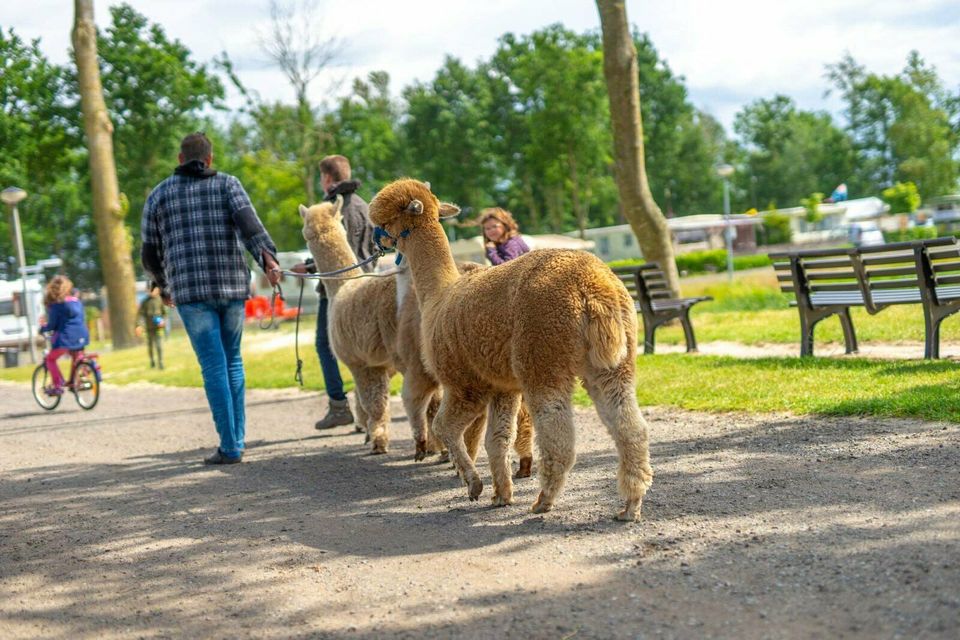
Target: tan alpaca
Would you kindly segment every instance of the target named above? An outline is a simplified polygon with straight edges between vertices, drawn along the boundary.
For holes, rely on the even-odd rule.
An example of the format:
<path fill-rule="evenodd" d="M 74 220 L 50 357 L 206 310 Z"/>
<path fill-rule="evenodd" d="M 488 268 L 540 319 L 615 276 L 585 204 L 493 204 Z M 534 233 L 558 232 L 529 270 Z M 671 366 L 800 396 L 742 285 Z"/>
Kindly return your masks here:
<path fill-rule="evenodd" d="M 428 428 L 439 404 L 439 384 L 436 379 L 426 368 L 422 358 L 421 335 L 420 331 L 421 315 L 414 285 L 402 301 L 399 313 L 399 326 L 397 334 L 397 350 L 402 363 L 403 381 L 402 398 L 417 444 L 416 460 L 421 460 L 431 453 L 440 451 L 440 443 L 434 441 L 433 430 Z M 524 406 L 518 420 L 518 430 L 514 448 L 519 457 L 518 478 L 530 477 L 532 464 L 532 421 Z M 465 432 L 465 444 L 472 460 L 476 460 L 480 441 L 486 421 L 486 415 L 483 411 Z M 486 267 L 469 262 L 456 264 L 459 273 L 466 273 Z"/>
<path fill-rule="evenodd" d="M 575 460 L 575 437 L 571 400 L 576 379 L 580 376 L 619 452 L 618 487 L 625 504 L 618 518 L 632 521 L 639 516 L 641 501 L 652 480 L 646 427 L 635 398 L 636 314 L 632 300 L 619 279 L 596 256 L 580 251 L 544 250 L 531 252 L 503 265 L 459 275 L 438 217 L 456 211 L 454 205 L 440 204 L 426 184 L 406 178 L 386 186 L 370 204 L 370 219 L 390 234 L 409 261 L 422 315 L 421 325 L 424 360 L 445 391 L 433 425 L 463 475 L 470 499 L 478 499 L 483 487 L 466 449 L 462 434 L 480 410 L 490 403 L 487 446 L 494 486 L 493 504 L 504 505 L 513 502 L 508 453 L 522 394 L 530 410 L 541 455 L 539 470 L 541 492 L 532 509 L 541 513 L 551 509 Z"/>

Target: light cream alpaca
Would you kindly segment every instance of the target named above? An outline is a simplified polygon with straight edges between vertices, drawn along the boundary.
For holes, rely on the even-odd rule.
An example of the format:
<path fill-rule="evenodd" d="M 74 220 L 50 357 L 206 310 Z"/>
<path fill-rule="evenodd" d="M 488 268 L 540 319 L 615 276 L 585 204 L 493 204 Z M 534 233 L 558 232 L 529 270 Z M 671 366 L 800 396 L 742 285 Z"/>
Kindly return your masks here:
<path fill-rule="evenodd" d="M 441 204 L 424 183 L 406 178 L 386 186 L 370 204 L 370 219 L 394 237 L 410 264 L 422 315 L 421 325 L 425 362 L 445 390 L 433 425 L 467 482 L 469 498 L 477 500 L 483 486 L 463 441 L 464 431 L 480 410 L 490 403 L 487 446 L 494 486 L 493 504 L 504 505 L 513 502 L 508 453 L 522 394 L 530 409 L 541 454 L 539 472 L 541 491 L 532 511 L 545 512 L 553 507 L 575 458 L 575 437 L 571 399 L 577 377 L 581 378 L 619 452 L 618 487 L 625 504 L 617 517 L 628 521 L 639 517 L 642 499 L 652 480 L 646 426 L 635 399 L 636 314 L 632 300 L 620 280 L 596 257 L 580 251 L 536 250 L 504 265 L 459 275 L 438 217 L 456 211 L 453 205 Z"/>
<path fill-rule="evenodd" d="M 354 378 L 358 400 L 356 404 L 358 425 L 365 430 L 372 445 L 372 452 L 378 454 L 387 453 L 389 445 L 389 379 L 398 368 L 399 357 L 396 351 L 397 321 L 396 282 L 394 278 L 365 278 L 350 280 L 322 279 L 329 299 L 328 322 L 330 344 L 338 359 L 346 365 Z M 307 208 L 301 205 L 299 210 L 304 222 L 303 234 L 320 273 L 332 271 L 357 263 L 356 257 L 350 248 L 341 219 L 342 198 L 338 197 L 335 203 L 323 203 Z M 344 273 L 340 277 L 349 278 L 363 273 L 359 267 Z"/>

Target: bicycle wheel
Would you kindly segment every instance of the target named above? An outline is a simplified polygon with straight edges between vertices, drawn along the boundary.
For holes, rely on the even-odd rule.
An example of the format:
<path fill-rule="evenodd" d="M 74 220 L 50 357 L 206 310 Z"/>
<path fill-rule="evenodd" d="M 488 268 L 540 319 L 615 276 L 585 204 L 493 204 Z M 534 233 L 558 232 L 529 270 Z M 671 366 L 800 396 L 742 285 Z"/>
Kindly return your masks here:
<path fill-rule="evenodd" d="M 57 407 L 61 399 L 61 395 L 51 395 L 47 394 L 46 389 L 52 385 L 52 378 L 45 364 L 41 364 L 35 369 L 32 379 L 32 388 L 33 396 L 38 404 L 45 410 L 52 410 Z"/>
<path fill-rule="evenodd" d="M 86 410 L 92 409 L 97 404 L 100 393 L 100 387 L 94 367 L 90 361 L 83 360 L 77 363 L 74 374 L 73 383 L 73 390 L 76 400 L 80 407 Z"/>

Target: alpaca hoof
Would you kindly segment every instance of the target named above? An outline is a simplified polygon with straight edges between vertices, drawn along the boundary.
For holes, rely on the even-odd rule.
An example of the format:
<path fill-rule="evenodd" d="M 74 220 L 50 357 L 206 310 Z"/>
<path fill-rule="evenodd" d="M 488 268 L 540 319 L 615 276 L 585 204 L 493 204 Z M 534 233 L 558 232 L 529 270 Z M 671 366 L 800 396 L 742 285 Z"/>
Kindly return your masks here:
<path fill-rule="evenodd" d="M 627 502 L 623 510 L 620 511 L 616 517 L 616 520 L 621 521 L 631 522 L 639 520 L 641 502 L 638 498 L 637 500 L 632 500 Z"/>
<path fill-rule="evenodd" d="M 532 473 L 532 457 L 525 457 L 520 459 L 519 463 L 519 467 L 517 473 L 515 474 L 515 478 L 526 478 L 531 477 Z"/>
<path fill-rule="evenodd" d="M 446 463 L 450 462 L 450 455 L 448 450 L 445 450 L 441 452 L 440 459 L 437 461 L 440 463 Z"/>
<path fill-rule="evenodd" d="M 415 461 L 421 461 L 426 458 L 428 453 L 426 449 L 426 440 L 418 440 L 416 442 Z"/>
<path fill-rule="evenodd" d="M 384 445 L 376 445 L 372 448 L 371 453 L 373 455 L 382 455 L 388 453 L 388 448 Z"/>
<path fill-rule="evenodd" d="M 534 513 L 545 513 L 551 510 L 554 504 L 546 501 L 544 497 L 543 492 L 541 492 L 530 510 Z"/>
<path fill-rule="evenodd" d="M 477 501 L 482 492 L 483 487 L 483 483 L 479 478 L 475 476 L 468 484 L 469 489 L 468 493 L 470 501 Z"/>
<path fill-rule="evenodd" d="M 369 444 L 371 439 L 370 434 L 368 433 L 365 434 L 364 444 Z"/>
<path fill-rule="evenodd" d="M 363 433 L 366 431 L 365 430 L 360 424 L 356 424 L 355 427 L 355 432 L 358 433 Z"/>
<path fill-rule="evenodd" d="M 508 495 L 504 496 L 498 495 L 492 496 L 491 502 L 493 507 L 502 507 L 514 504 L 513 503 L 512 496 Z"/>

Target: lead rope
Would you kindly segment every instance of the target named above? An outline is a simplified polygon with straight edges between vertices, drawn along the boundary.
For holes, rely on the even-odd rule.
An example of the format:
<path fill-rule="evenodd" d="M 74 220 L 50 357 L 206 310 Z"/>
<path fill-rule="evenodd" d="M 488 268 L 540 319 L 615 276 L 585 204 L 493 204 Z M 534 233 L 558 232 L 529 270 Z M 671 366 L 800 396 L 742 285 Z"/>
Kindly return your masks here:
<path fill-rule="evenodd" d="M 303 362 L 299 355 L 299 332 L 300 316 L 302 312 L 302 303 L 305 279 L 300 278 L 299 282 L 300 282 L 298 302 L 298 311 L 296 319 L 295 332 L 295 344 L 296 370 L 294 378 L 299 384 L 301 388 L 304 385 L 302 371 Z"/>
<path fill-rule="evenodd" d="M 273 285 L 273 290 L 270 307 L 270 315 L 268 324 L 264 326 L 262 316 L 258 322 L 259 329 L 264 330 L 273 328 L 275 323 L 275 312 L 277 301 L 278 300 L 286 302 L 279 284 Z"/>

